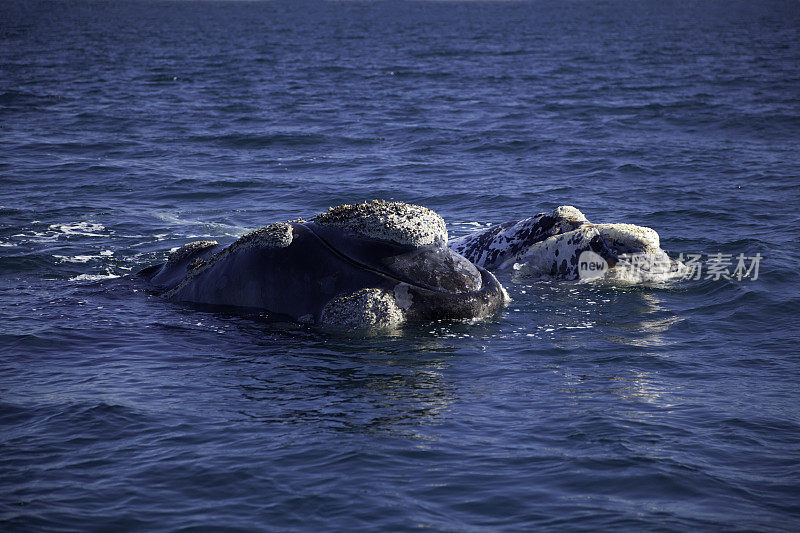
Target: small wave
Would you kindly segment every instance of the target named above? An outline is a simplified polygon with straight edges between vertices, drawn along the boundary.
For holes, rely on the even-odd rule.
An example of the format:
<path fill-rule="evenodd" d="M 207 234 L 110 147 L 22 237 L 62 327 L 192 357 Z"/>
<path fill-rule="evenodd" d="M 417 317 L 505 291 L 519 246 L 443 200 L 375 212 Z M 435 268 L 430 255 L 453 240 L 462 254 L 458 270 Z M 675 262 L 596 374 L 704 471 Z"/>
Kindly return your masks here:
<path fill-rule="evenodd" d="M 313 133 L 232 133 L 223 135 L 203 135 L 191 137 L 190 140 L 198 142 L 213 143 L 232 148 L 241 148 L 245 149 L 264 148 L 278 146 L 287 146 L 291 147 L 304 146 L 317 146 L 330 141 L 325 135 Z"/>
<path fill-rule="evenodd" d="M 13 90 L 0 93 L 0 106 L 11 108 L 25 109 L 24 108 L 56 103 L 62 100 L 63 96 L 45 94 L 43 95 L 20 91 Z"/>
<path fill-rule="evenodd" d="M 473 233 L 482 229 L 488 228 L 494 225 L 494 223 L 486 223 L 474 221 L 472 222 L 462 222 L 448 223 L 448 231 L 451 237 L 458 237 L 472 233 Z"/>
<path fill-rule="evenodd" d="M 182 236 L 192 238 L 196 237 L 203 238 L 225 236 L 238 237 L 252 230 L 253 228 L 216 222 L 210 222 L 186 218 L 181 217 L 172 213 L 164 212 L 153 212 L 153 216 L 172 225 L 183 226 L 193 226 L 207 228 L 212 230 L 213 234 L 200 234 L 184 235 Z M 156 234 L 163 237 L 169 234 Z M 176 237 L 181 235 L 173 234 Z M 162 237 L 157 240 L 164 240 Z"/>

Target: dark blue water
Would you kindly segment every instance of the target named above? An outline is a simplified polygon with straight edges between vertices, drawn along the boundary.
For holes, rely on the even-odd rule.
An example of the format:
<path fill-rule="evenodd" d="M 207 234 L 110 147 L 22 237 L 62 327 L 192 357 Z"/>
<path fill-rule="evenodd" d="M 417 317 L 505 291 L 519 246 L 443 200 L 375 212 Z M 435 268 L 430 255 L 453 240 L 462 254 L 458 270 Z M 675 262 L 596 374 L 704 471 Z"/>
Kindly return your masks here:
<path fill-rule="evenodd" d="M 797 2 L 714 2 L 613 1 L 284 3 L 187 1 L 51 2 L 9 0 L 0 3 L 0 528 L 4 531 L 107 530 L 412 530 L 796 530 L 800 525 L 800 290 L 798 286 L 800 182 L 800 7 Z M 401 200 L 434 208 L 448 221 L 451 236 L 572 203 L 595 222 L 630 222 L 655 228 L 670 253 L 762 255 L 758 280 L 699 279 L 654 286 L 611 286 L 501 277 L 514 301 L 500 316 L 477 324 L 434 323 L 392 336 L 352 337 L 168 304 L 128 275 L 165 257 L 169 249 L 201 237 L 226 241 L 267 223 L 312 215 L 336 204 L 374 198 Z"/>

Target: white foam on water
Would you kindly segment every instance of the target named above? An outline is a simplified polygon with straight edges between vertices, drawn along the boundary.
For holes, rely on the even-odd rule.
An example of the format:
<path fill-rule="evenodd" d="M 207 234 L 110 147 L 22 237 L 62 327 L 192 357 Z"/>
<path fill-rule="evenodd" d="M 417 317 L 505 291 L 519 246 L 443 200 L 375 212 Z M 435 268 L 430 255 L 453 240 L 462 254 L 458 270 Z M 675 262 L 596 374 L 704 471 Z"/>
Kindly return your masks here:
<path fill-rule="evenodd" d="M 60 233 L 49 231 L 51 232 L 42 232 L 30 231 L 26 233 L 15 234 L 11 236 L 22 239 L 27 241 L 38 242 L 53 242 L 57 240 L 60 234 Z"/>
<path fill-rule="evenodd" d="M 103 250 L 98 254 L 94 254 L 80 255 L 70 256 L 60 255 L 54 254 L 53 257 L 57 259 L 61 262 L 76 263 L 87 263 L 92 260 L 99 259 L 106 257 L 112 256 L 113 252 L 110 250 Z"/>
<path fill-rule="evenodd" d="M 47 230 L 43 231 L 30 230 L 17 234 L 12 235 L 13 238 L 17 238 L 25 242 L 54 242 L 63 237 L 81 236 L 96 237 L 106 237 L 114 232 L 106 232 L 106 228 L 102 224 L 85 221 L 78 222 L 54 224 L 49 225 Z M 33 225 L 39 221 L 32 221 Z M 15 244 L 9 244 L 10 247 Z"/>
<path fill-rule="evenodd" d="M 112 274 L 109 273 L 105 274 L 81 274 L 69 279 L 69 281 L 95 281 L 108 279 L 112 279 L 121 277 L 120 275 Z"/>
<path fill-rule="evenodd" d="M 70 256 L 66 256 L 54 254 L 53 257 L 57 259 L 61 262 L 80 263 L 86 263 L 92 259 L 100 256 L 88 256 L 84 255 Z"/>
<path fill-rule="evenodd" d="M 107 236 L 98 232 L 100 232 L 106 229 L 101 223 L 83 222 L 60 224 L 53 224 L 49 226 L 50 230 L 62 233 L 66 235 L 78 235 L 98 237 Z"/>

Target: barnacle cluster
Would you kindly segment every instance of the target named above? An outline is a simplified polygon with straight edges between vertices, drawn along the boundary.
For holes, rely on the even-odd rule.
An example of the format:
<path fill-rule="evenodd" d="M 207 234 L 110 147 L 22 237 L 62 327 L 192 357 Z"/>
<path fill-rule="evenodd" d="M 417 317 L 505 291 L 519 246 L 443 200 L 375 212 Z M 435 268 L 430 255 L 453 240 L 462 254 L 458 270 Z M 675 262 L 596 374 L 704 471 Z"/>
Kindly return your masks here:
<path fill-rule="evenodd" d="M 382 200 L 375 200 L 364 203 L 343 205 L 331 208 L 325 213 L 316 216 L 312 221 L 322 226 L 331 226 L 364 237 L 389 241 L 399 244 L 417 246 L 436 244 L 444 245 L 447 241 L 447 232 L 444 220 L 433 210 L 420 206 L 398 202 L 390 202 Z"/>
<path fill-rule="evenodd" d="M 393 295 L 385 290 L 374 288 L 365 288 L 350 294 L 339 296 L 334 298 L 326 304 L 322 311 L 321 320 L 322 325 L 327 326 L 346 329 L 390 329 L 401 325 L 404 320 L 403 312 L 398 306 Z"/>

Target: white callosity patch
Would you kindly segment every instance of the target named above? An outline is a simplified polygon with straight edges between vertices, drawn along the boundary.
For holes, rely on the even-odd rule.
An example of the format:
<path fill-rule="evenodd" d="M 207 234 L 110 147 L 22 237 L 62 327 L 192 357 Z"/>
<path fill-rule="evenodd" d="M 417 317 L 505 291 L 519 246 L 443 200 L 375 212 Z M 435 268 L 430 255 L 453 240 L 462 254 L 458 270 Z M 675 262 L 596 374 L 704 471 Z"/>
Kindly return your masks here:
<path fill-rule="evenodd" d="M 289 246 L 293 239 L 292 225 L 283 221 L 282 223 L 274 223 L 254 231 L 245 235 L 235 242 L 228 248 L 235 249 L 245 247 L 252 247 L 259 246 L 275 248 L 283 248 Z"/>
<path fill-rule="evenodd" d="M 404 320 L 403 312 L 398 306 L 393 295 L 385 290 L 373 288 L 359 290 L 351 294 L 335 297 L 325 305 L 321 315 L 321 323 L 325 326 L 340 329 L 391 329 L 400 326 Z"/>
<path fill-rule="evenodd" d="M 443 244 L 447 242 L 447 232 L 444 220 L 437 213 L 425 207 L 398 202 L 389 202 L 381 200 L 375 200 L 367 203 L 346 205 L 330 208 L 328 212 L 316 216 L 313 221 L 322 226 L 331 226 L 364 237 L 378 239 L 406 245 L 417 246 L 436 244 Z"/>
<path fill-rule="evenodd" d="M 274 223 L 244 235 L 229 246 L 216 253 L 200 264 L 193 265 L 187 276 L 175 287 L 165 293 L 166 298 L 171 298 L 178 294 L 188 283 L 211 267 L 232 254 L 240 250 L 257 247 L 276 248 L 283 248 L 289 246 L 293 239 L 293 229 L 290 223 L 284 222 L 280 223 Z M 185 246 L 192 246 L 192 242 Z"/>
<path fill-rule="evenodd" d="M 551 217 L 556 218 L 572 221 L 584 222 L 588 222 L 584 214 L 579 210 L 573 206 L 563 205 L 565 206 L 560 206 L 553 210 L 553 211 L 550 215 Z"/>
<path fill-rule="evenodd" d="M 618 223 L 614 224 L 593 224 L 607 245 L 617 253 L 618 261 L 605 275 L 606 280 L 633 284 L 662 282 L 684 275 L 686 268 L 681 262 L 670 259 L 667 253 L 660 248 L 660 239 L 658 233 L 651 228 L 629 224 Z"/>
<path fill-rule="evenodd" d="M 167 262 L 168 265 L 172 264 L 176 264 L 193 254 L 218 244 L 218 241 L 202 240 L 187 243 L 176 250 L 170 253 Z"/>
<path fill-rule="evenodd" d="M 660 250 L 660 241 L 658 233 L 654 230 L 650 228 L 631 224 L 617 223 L 609 223 L 605 224 L 593 224 L 605 241 L 616 249 L 620 249 L 629 248 L 631 252 L 647 252 L 654 253 Z"/>
<path fill-rule="evenodd" d="M 554 225 L 545 232 L 546 235 L 554 236 L 572 231 L 589 223 L 584 214 L 579 210 L 572 206 L 559 206 L 550 213 L 548 215 L 550 219 L 555 219 Z"/>
<path fill-rule="evenodd" d="M 207 265 L 211 265 L 237 251 L 252 248 L 284 248 L 290 245 L 293 239 L 293 229 L 291 224 L 283 222 L 281 223 L 274 223 L 244 235 L 227 247 L 210 257 L 206 263 Z"/>

